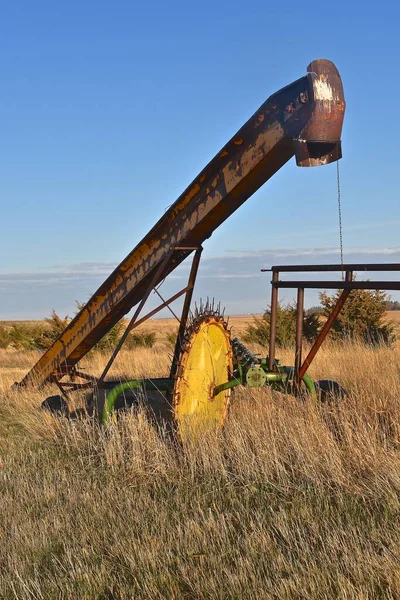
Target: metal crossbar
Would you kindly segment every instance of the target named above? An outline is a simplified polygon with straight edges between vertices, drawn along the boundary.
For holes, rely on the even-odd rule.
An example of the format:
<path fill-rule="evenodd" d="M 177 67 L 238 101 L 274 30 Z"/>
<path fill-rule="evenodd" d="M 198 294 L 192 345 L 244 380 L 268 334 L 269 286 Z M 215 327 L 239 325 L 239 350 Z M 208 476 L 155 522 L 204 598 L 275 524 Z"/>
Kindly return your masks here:
<path fill-rule="evenodd" d="M 262 272 L 272 272 L 272 285 L 270 312 L 270 327 L 268 364 L 270 371 L 276 368 L 275 357 L 277 318 L 277 312 L 279 304 L 278 294 L 279 288 L 290 289 L 297 289 L 297 305 L 295 359 L 295 365 L 296 379 L 299 385 L 304 376 L 340 313 L 352 290 L 391 290 L 396 291 L 400 290 L 400 281 L 379 280 L 375 281 L 356 281 L 353 276 L 355 272 L 400 272 L 400 263 L 352 263 L 350 264 L 310 265 L 285 265 L 273 266 L 269 269 L 262 269 Z M 303 363 L 302 358 L 303 321 L 304 311 L 304 289 L 334 289 L 342 291 Z M 325 272 L 345 272 L 345 279 L 337 281 L 316 280 L 312 281 L 308 279 L 283 281 L 279 279 L 280 273 L 322 273 Z"/>

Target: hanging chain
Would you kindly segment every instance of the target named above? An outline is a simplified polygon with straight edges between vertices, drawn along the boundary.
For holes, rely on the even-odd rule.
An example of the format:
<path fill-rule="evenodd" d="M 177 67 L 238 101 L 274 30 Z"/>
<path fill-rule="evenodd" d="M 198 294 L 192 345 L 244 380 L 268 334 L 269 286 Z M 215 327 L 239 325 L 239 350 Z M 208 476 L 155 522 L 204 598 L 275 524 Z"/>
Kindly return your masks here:
<path fill-rule="evenodd" d="M 336 163 L 337 167 L 337 186 L 338 208 L 339 229 L 340 245 L 340 253 L 342 273 L 342 280 L 344 280 L 344 269 L 343 248 L 343 244 L 342 221 L 341 198 L 340 179 L 339 162 L 339 158 Z"/>

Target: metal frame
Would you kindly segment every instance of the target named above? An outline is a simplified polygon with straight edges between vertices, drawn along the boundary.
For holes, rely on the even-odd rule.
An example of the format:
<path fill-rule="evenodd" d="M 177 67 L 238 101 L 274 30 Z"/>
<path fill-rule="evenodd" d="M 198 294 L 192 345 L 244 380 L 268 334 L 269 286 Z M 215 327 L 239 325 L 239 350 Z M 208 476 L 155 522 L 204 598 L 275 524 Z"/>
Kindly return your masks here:
<path fill-rule="evenodd" d="M 376 264 L 361 264 L 305 265 L 294 265 L 274 266 L 269 269 L 262 269 L 262 272 L 272 272 L 268 369 L 271 375 L 279 370 L 275 355 L 276 342 L 277 312 L 279 300 L 279 289 L 297 289 L 295 349 L 294 363 L 295 383 L 299 386 L 319 350 L 353 289 L 386 290 L 400 290 L 400 281 L 354 281 L 354 272 L 400 272 L 400 263 Z M 70 391 L 89 389 L 95 386 L 106 387 L 110 383 L 105 378 L 130 332 L 183 295 L 185 297 L 179 321 L 179 328 L 170 371 L 169 382 L 176 377 L 180 352 L 187 324 L 193 292 L 201 257 L 202 247 L 188 247 L 174 246 L 156 270 L 148 287 L 132 318 L 111 355 L 99 379 L 75 369 L 71 372 L 62 374 L 60 378 L 54 378 L 53 381 L 67 398 Z M 305 359 L 302 359 L 303 344 L 304 295 L 305 289 L 341 289 L 342 292 Z M 175 251 L 195 251 L 192 262 L 187 285 L 165 301 L 155 287 L 156 283 L 162 280 L 171 258 Z M 339 281 L 280 280 L 280 273 L 302 273 L 341 272 L 343 278 Z M 140 314 L 152 290 L 156 291 L 162 301 L 160 305 L 139 319 Z M 61 382 L 61 378 L 69 373 L 71 381 Z M 75 382 L 76 378 L 85 379 L 85 383 Z"/>
<path fill-rule="evenodd" d="M 169 305 L 185 294 L 180 320 L 176 317 L 179 322 L 179 329 L 172 362 L 170 378 L 175 377 L 180 349 L 189 316 L 190 306 L 201 257 L 202 246 L 191 247 L 173 246 L 156 270 L 144 295 L 129 323 L 111 355 L 100 377 L 98 378 L 75 369 L 58 377 L 54 377 L 52 381 L 57 385 L 64 396 L 69 397 L 68 392 L 93 388 L 95 385 L 102 386 L 106 383 L 105 378 L 114 362 L 130 332 L 152 317 L 164 308 L 169 308 Z M 175 252 L 183 251 L 194 252 L 187 285 L 165 301 L 155 287 L 158 281 L 162 281 L 169 271 L 170 260 Z M 139 319 L 138 318 L 153 289 L 162 300 L 161 304 Z M 62 382 L 61 380 L 66 374 L 70 374 L 70 381 Z M 76 378 L 87 379 L 86 383 L 75 382 Z"/>
<path fill-rule="evenodd" d="M 306 75 L 271 95 L 207 164 L 152 228 L 121 262 L 100 286 L 60 335 L 42 355 L 19 384 L 24 387 L 32 384 L 36 387 L 73 370 L 79 362 L 120 319 L 141 302 L 150 286 L 155 272 L 169 254 L 173 246 L 199 246 L 290 159 L 295 156 L 298 165 L 304 167 L 329 164 L 341 158 L 341 135 L 345 106 L 342 82 L 335 65 L 328 60 L 318 59 L 308 65 Z M 175 253 L 168 264 L 164 263 L 164 277 L 178 267 L 189 253 L 183 251 Z M 320 93 L 321 86 L 329 91 L 329 95 Z"/>
<path fill-rule="evenodd" d="M 269 371 L 277 371 L 275 355 L 278 301 L 278 292 L 280 288 L 291 289 L 297 289 L 297 303 L 295 350 L 295 378 L 298 385 L 305 375 L 312 362 L 344 305 L 352 290 L 357 289 L 380 290 L 393 290 L 400 291 L 400 281 L 355 281 L 353 277 L 354 272 L 400 272 L 400 263 L 384 263 L 380 264 L 360 263 L 358 264 L 306 265 L 296 265 L 274 266 L 269 269 L 262 269 L 261 272 L 272 272 L 271 290 L 269 351 L 268 362 Z M 305 359 L 302 362 L 302 350 L 304 307 L 304 289 L 341 289 L 342 292 Z M 298 273 L 301 272 L 342 272 L 342 281 L 321 281 L 297 280 L 281 281 L 279 277 L 281 273 Z"/>

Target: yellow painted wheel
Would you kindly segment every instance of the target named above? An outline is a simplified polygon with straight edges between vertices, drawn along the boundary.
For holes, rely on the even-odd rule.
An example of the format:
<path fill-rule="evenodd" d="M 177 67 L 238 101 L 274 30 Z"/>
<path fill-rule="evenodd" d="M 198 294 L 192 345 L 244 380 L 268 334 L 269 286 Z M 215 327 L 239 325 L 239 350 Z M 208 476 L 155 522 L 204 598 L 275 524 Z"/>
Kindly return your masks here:
<path fill-rule="evenodd" d="M 213 391 L 216 386 L 227 382 L 232 371 L 232 352 L 229 332 L 223 319 L 215 316 L 205 316 L 203 320 L 197 320 L 183 350 L 174 389 L 173 407 L 178 436 L 183 443 L 191 437 L 197 437 L 206 431 L 211 431 L 221 429 L 226 419 L 231 390 L 226 390 L 213 397 Z"/>

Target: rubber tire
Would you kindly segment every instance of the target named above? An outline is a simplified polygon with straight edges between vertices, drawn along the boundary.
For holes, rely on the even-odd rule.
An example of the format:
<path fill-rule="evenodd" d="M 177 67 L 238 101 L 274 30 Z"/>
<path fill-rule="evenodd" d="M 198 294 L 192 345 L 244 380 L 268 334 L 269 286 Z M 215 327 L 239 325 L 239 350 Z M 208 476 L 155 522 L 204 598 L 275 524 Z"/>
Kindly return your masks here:
<path fill-rule="evenodd" d="M 48 396 L 42 403 L 41 406 L 42 409 L 50 411 L 51 413 L 66 416 L 69 414 L 68 404 L 67 403 L 63 396 L 59 395 Z"/>
<path fill-rule="evenodd" d="M 139 402 L 138 394 L 136 390 L 126 390 L 120 394 L 117 398 L 114 407 L 114 411 L 129 410 L 137 410 Z"/>
<path fill-rule="evenodd" d="M 322 403 L 326 402 L 330 403 L 342 400 L 348 396 L 347 392 L 338 382 L 331 380 L 319 380 L 315 382 L 315 385 L 317 396 Z"/>

